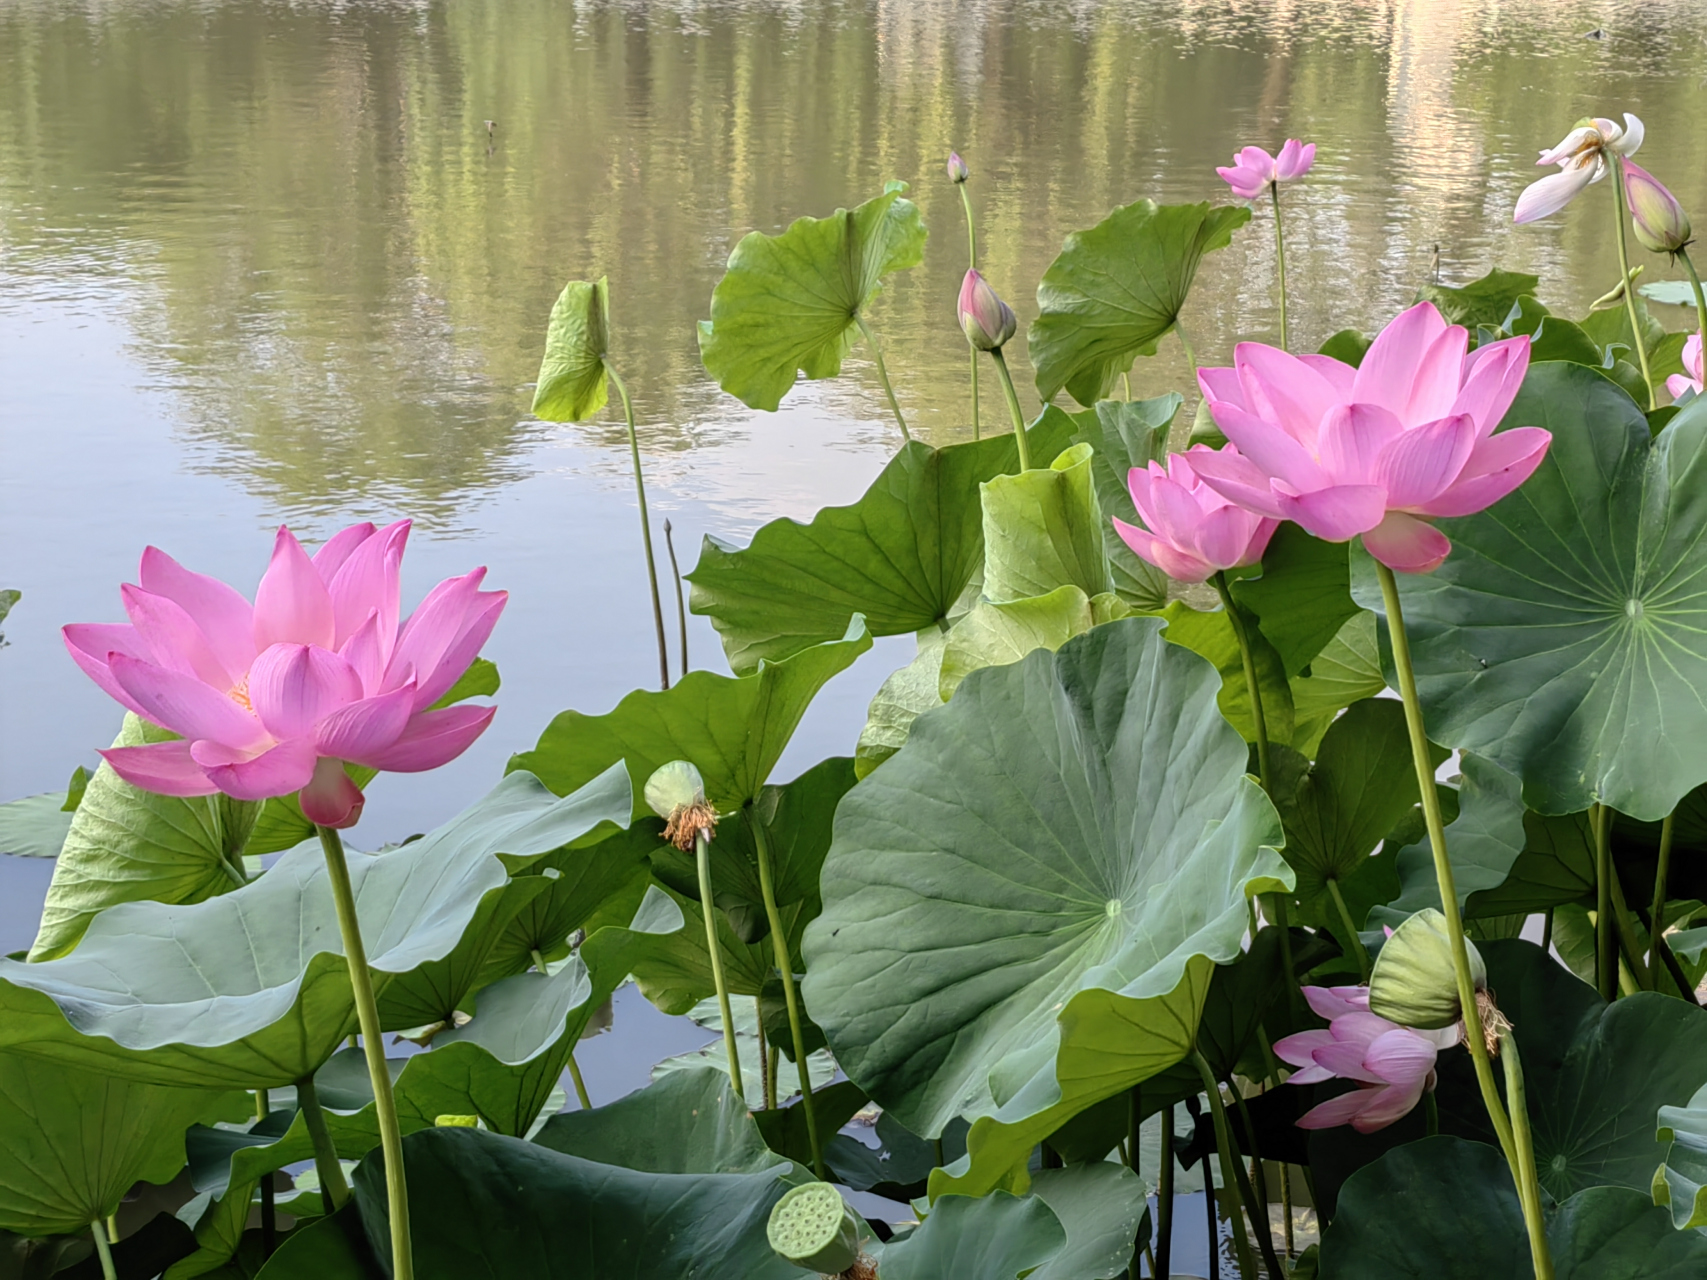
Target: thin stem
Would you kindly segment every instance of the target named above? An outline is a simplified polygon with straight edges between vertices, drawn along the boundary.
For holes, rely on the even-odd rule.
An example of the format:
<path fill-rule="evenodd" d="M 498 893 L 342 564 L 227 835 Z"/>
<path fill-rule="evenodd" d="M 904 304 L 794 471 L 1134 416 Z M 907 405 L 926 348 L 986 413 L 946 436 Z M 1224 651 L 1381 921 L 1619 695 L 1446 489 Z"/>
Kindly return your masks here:
<path fill-rule="evenodd" d="M 779 1053 L 772 1053 L 769 1058 L 766 1084 L 767 1096 L 773 1109 L 777 1105 L 779 1069 L 783 1055 Z"/>
<path fill-rule="evenodd" d="M 1278 272 L 1279 300 L 1280 344 L 1281 350 L 1289 350 L 1289 339 L 1287 313 L 1287 291 L 1284 243 L 1278 182 L 1272 182 L 1270 186 L 1274 215 L 1274 224 Z"/>
<path fill-rule="evenodd" d="M 1428 1089 L 1425 1093 L 1426 1136 L 1433 1137 L 1439 1134 L 1439 1116 L 1438 1103 L 1433 1089 Z"/>
<path fill-rule="evenodd" d="M 1377 561 L 1376 567 L 1383 593 L 1392 648 L 1432 854 L 1450 940 L 1457 988 L 1466 1027 L 1466 1037 L 1485 1106 L 1509 1165 L 1516 1171 L 1517 1163 L 1511 1127 L 1500 1100 L 1488 1050 L 1480 1028 L 1480 1018 L 1451 863 L 1444 834 L 1444 826 L 1412 664 L 1397 582 L 1391 569 Z"/>
<path fill-rule="evenodd" d="M 968 339 L 970 358 L 969 364 L 971 399 L 971 415 L 975 440 L 981 438 L 978 363 L 978 350 Z M 966 218 L 969 250 L 969 267 L 975 270 L 977 266 L 977 241 L 974 215 L 968 192 L 964 183 L 958 185 Z"/>
<path fill-rule="evenodd" d="M 1615 216 L 1616 238 L 1625 308 L 1648 397 L 1647 407 L 1650 411 L 1657 407 L 1654 382 L 1651 374 L 1645 339 L 1638 321 L 1633 283 L 1628 255 L 1624 217 L 1626 201 L 1625 178 L 1622 162 L 1615 160 L 1612 165 L 1615 181 Z"/>
<path fill-rule="evenodd" d="M 1198 367 L 1194 351 L 1181 322 L 1176 315 L 1174 327 L 1189 365 L 1194 375 Z"/>
<path fill-rule="evenodd" d="M 220 868 L 236 888 L 244 888 L 249 882 L 242 870 L 233 865 L 230 859 L 222 857 L 219 861 Z"/>
<path fill-rule="evenodd" d="M 120 1236 L 118 1224 L 118 1212 L 116 1210 L 107 1216 L 105 1223 L 109 1239 L 109 1243 L 114 1244 L 118 1243 Z"/>
<path fill-rule="evenodd" d="M 102 1222 L 98 1219 L 91 1223 L 91 1231 L 99 1259 L 104 1280 L 117 1280 L 117 1272 L 111 1252 L 106 1230 Z"/>
<path fill-rule="evenodd" d="M 1125 1161 L 1135 1176 L 1139 1176 L 1140 1156 L 1141 1098 L 1141 1085 L 1135 1085 L 1129 1090 L 1127 1134 L 1123 1144 L 1125 1151 Z M 1143 1248 L 1148 1242 L 1146 1236 L 1135 1234 L 1129 1275 L 1137 1280 Z"/>
<path fill-rule="evenodd" d="M 341 837 L 336 829 L 319 825 L 318 830 L 330 878 L 375 1103 L 387 1183 L 392 1272 L 395 1280 L 413 1280 L 413 1262 L 402 1138 L 384 1049 L 383 1034 Z"/>
<path fill-rule="evenodd" d="M 329 1206 L 329 1212 L 342 1207 L 349 1197 L 349 1188 L 326 1124 L 312 1075 L 305 1075 L 296 1081 L 297 1102 L 313 1149 L 315 1166 L 321 1185 L 323 1202 Z"/>
<path fill-rule="evenodd" d="M 673 545 L 673 531 L 671 522 L 667 517 L 664 524 L 667 553 L 670 561 L 674 585 L 678 616 L 680 663 L 681 676 L 685 678 L 690 669 L 684 590 L 678 561 Z"/>
<path fill-rule="evenodd" d="M 1128 402 L 1132 400 L 1129 376 L 1128 372 L 1122 372 L 1123 399 Z"/>
<path fill-rule="evenodd" d="M 770 1062 L 772 1051 L 763 1023 L 762 1008 L 759 997 L 755 996 L 754 1000 L 757 1025 L 759 1030 L 758 1043 L 760 1059 L 761 1087 L 764 1108 L 770 1110 L 776 1107 L 775 1093 Z"/>
<path fill-rule="evenodd" d="M 1283 1242 L 1288 1262 L 1296 1253 L 1294 1215 L 1289 1164 L 1283 1160 L 1280 1164 L 1280 1184 L 1283 1218 Z"/>
<path fill-rule="evenodd" d="M 1702 281 L 1686 249 L 1680 249 L 1676 256 L 1682 260 L 1691 283 L 1694 296 L 1697 314 L 1698 332 L 1701 336 L 1702 342 L 1707 344 L 1707 295 L 1704 291 Z"/>
<path fill-rule="evenodd" d="M 1649 990 L 1657 990 L 1660 951 L 1664 944 L 1662 937 L 1668 873 L 1673 841 L 1675 811 L 1667 814 L 1662 824 L 1649 925 L 1650 939 L 1648 962 L 1650 980 Z"/>
<path fill-rule="evenodd" d="M 1638 936 L 1627 905 L 1620 878 L 1614 867 L 1609 882 L 1612 899 L 1613 920 L 1617 931 L 1617 939 L 1621 952 L 1639 987 L 1652 990 L 1652 981 L 1649 969 L 1642 959 Z"/>
<path fill-rule="evenodd" d="M 670 684 L 665 633 L 659 589 L 634 415 L 630 397 L 625 384 L 608 361 L 605 366 L 608 377 L 618 392 L 623 408 L 629 443 L 645 552 L 659 657 L 661 688 L 668 691 Z"/>
<path fill-rule="evenodd" d="M 1160 1165 L 1158 1173 L 1158 1217 L 1153 1275 L 1165 1278 L 1171 1274 L 1171 1242 L 1174 1214 L 1174 1170 L 1175 1162 L 1173 1146 L 1174 1107 L 1171 1103 L 1163 1110 L 1160 1138 Z"/>
<path fill-rule="evenodd" d="M 1530 1246 L 1535 1280 L 1553 1280 L 1554 1272 L 1548 1244 L 1527 1108 L 1524 1079 L 1515 1037 L 1508 1030 L 1501 1034 L 1501 1056 L 1504 1069 L 1507 1097 L 1522 1172 L 1519 1188 Z"/>
<path fill-rule="evenodd" d="M 1616 947 L 1612 914 L 1610 849 L 1608 832 L 1609 816 L 1604 805 L 1596 804 L 1590 809 L 1590 820 L 1595 846 L 1595 868 L 1597 891 L 1596 932 L 1596 970 L 1597 986 L 1603 999 L 1610 1003 L 1617 995 Z"/>
<path fill-rule="evenodd" d="M 906 441 L 911 441 L 912 438 L 892 387 L 878 340 L 862 316 L 856 314 L 854 319 L 861 333 L 870 345 L 876 369 L 893 413 Z"/>
<path fill-rule="evenodd" d="M 594 1109 L 581 1071 L 572 1050 L 568 1056 L 567 1064 L 580 1108 L 584 1111 Z"/>
<path fill-rule="evenodd" d="M 1555 913 L 1554 908 L 1549 908 L 1546 912 L 1541 947 L 1544 952 L 1551 952 Z"/>
<path fill-rule="evenodd" d="M 1229 1080 L 1228 1086 L 1246 1132 L 1253 1144 L 1248 1188 L 1258 1193 L 1247 1196 L 1247 1203 L 1251 1206 L 1252 1226 L 1257 1233 L 1265 1261 L 1274 1280 L 1283 1280 L 1285 1272 L 1280 1266 L 1273 1247 L 1272 1228 L 1268 1214 L 1268 1188 L 1264 1162 L 1255 1152 L 1255 1130 L 1247 1104 L 1241 1092 Z M 1239 1173 L 1244 1177 L 1242 1165 Z"/>
<path fill-rule="evenodd" d="M 1276 925 L 1281 931 L 1280 944 L 1291 1006 L 1296 1013 L 1306 1007 L 1300 981 L 1295 967 L 1290 933 L 1288 898 L 1283 890 L 1272 895 L 1272 900 L 1276 908 Z"/>
<path fill-rule="evenodd" d="M 1249 1205 L 1249 1199 L 1243 1193 L 1249 1188 L 1241 1186 L 1242 1178 L 1219 1086 L 1211 1068 L 1200 1052 L 1194 1049 L 1191 1058 L 1203 1082 L 1209 1101 L 1224 1185 L 1238 1195 Z M 1242 1277 L 1252 1277 L 1255 1271 L 1243 1214 L 1236 1203 L 1233 1208 L 1235 1245 Z"/>
<path fill-rule="evenodd" d="M 1263 697 L 1258 679 L 1253 648 L 1244 620 L 1230 593 L 1230 588 L 1224 571 L 1216 571 L 1211 580 L 1221 600 L 1239 647 L 1247 688 L 1249 692 L 1256 739 L 1260 780 L 1265 792 L 1269 791 L 1272 777 L 1268 737 Z"/>
<path fill-rule="evenodd" d="M 712 886 L 709 849 L 710 841 L 706 829 L 702 828 L 696 833 L 696 860 L 699 890 L 713 979 L 723 1025 L 723 1034 L 732 1086 L 738 1098 L 745 1102 L 744 1083 L 737 1047 L 735 1025 L 722 963 L 722 952 L 716 929 L 716 911 Z"/>
<path fill-rule="evenodd" d="M 775 893 L 770 851 L 764 825 L 755 814 L 750 813 L 759 869 L 761 891 L 773 944 L 773 951 L 783 987 L 802 1101 L 806 1116 L 809 1140 L 815 1172 L 819 1180 L 825 1180 L 826 1172 L 816 1114 L 808 1058 L 805 1048 L 802 1013 L 793 973 L 792 962 Z"/>
<path fill-rule="evenodd" d="M 1013 425 L 1019 456 L 1019 468 L 1022 473 L 1031 468 L 1029 450 L 1022 409 L 1002 349 L 998 347 L 989 351 L 996 364 Z"/>
<path fill-rule="evenodd" d="M 1215 1209 L 1215 1186 L 1211 1163 L 1211 1152 L 1206 1149 L 1201 1159 L 1201 1175 L 1204 1186 L 1206 1221 L 1206 1231 L 1210 1268 L 1210 1280 L 1220 1280 L 1220 1238 Z M 1200 1120 L 1200 1114 L 1188 1104 L 1195 1125 Z M 1248 1280 L 1243 1275 L 1239 1280 Z"/>
<path fill-rule="evenodd" d="M 1367 986 L 1370 980 L 1371 968 L 1367 950 L 1362 941 L 1340 887 L 1336 878 L 1329 877 L 1326 882 L 1342 923 L 1347 931 L 1353 952 L 1358 964 L 1361 983 Z"/>
<path fill-rule="evenodd" d="M 276 1246 L 276 1198 L 272 1172 L 263 1174 L 260 1182 L 262 1243 L 264 1257 L 270 1257 Z M 259 1088 L 255 1092 L 257 1121 L 265 1120 L 270 1113 L 269 1090 Z"/>

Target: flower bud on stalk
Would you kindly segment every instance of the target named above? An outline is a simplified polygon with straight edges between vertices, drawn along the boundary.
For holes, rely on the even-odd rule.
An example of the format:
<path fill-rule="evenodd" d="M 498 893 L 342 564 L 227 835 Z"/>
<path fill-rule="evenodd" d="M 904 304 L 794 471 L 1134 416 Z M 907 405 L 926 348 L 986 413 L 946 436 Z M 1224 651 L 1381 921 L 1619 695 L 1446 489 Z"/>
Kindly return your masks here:
<path fill-rule="evenodd" d="M 1643 247 L 1654 253 L 1678 253 L 1692 241 L 1692 228 L 1688 215 L 1674 195 L 1652 175 L 1628 159 L 1624 159 L 1626 200 L 1632 219 L 1635 237 Z"/>
<path fill-rule="evenodd" d="M 945 167 L 946 174 L 954 184 L 962 184 L 969 180 L 970 173 L 966 164 L 957 152 L 951 152 Z"/>
<path fill-rule="evenodd" d="M 679 760 L 663 765 L 651 775 L 644 787 L 645 799 L 654 812 L 666 820 L 665 838 L 679 849 L 692 852 L 698 834 L 703 830 L 709 838 L 715 830 L 717 819 L 715 811 L 705 798 L 702 776 L 690 762 Z"/>
<path fill-rule="evenodd" d="M 989 351 L 999 350 L 1013 337 L 1017 329 L 1017 319 L 1013 312 L 976 269 L 966 272 L 958 302 L 958 315 L 962 327 L 972 345 L 980 350 Z"/>

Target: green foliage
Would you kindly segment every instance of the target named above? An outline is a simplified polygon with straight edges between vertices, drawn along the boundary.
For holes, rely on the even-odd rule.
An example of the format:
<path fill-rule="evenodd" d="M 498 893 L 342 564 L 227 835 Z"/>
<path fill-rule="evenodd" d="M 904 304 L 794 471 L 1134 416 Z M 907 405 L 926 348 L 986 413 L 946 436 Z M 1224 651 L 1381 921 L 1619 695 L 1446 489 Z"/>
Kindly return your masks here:
<path fill-rule="evenodd" d="M 1473 330 L 1479 326 L 1500 328 L 1521 296 L 1533 294 L 1540 280 L 1537 276 L 1494 268 L 1478 280 L 1460 287 L 1428 285 L 1420 291 L 1423 298 L 1433 303 L 1449 323 L 1465 326 Z"/>
<path fill-rule="evenodd" d="M 580 422 L 604 408 L 608 397 L 608 379 L 605 362 L 609 344 L 609 300 L 606 277 L 594 282 L 570 281 L 552 306 L 545 347 L 532 405 L 534 416 L 549 421 Z"/>
<path fill-rule="evenodd" d="M 1670 1207 L 1673 1225 L 1680 1230 L 1707 1228 L 1707 1085 L 1703 1085 L 1685 1106 L 1661 1106 L 1658 1112 L 1657 1140 L 1670 1144 L 1664 1162 L 1654 1175 L 1651 1189 L 1656 1204 Z"/>
<path fill-rule="evenodd" d="M 57 858 L 60 853 L 73 820 L 73 812 L 67 811 L 68 793 L 47 792 L 0 804 L 0 853 L 11 856 Z"/>
<path fill-rule="evenodd" d="M 1129 471 L 1166 457 L 1170 429 L 1183 401 L 1177 393 L 1170 393 L 1138 402 L 1099 400 L 1092 410 L 1070 415 L 1078 430 L 1071 442 L 1089 444 L 1093 450 L 1092 466 L 1098 504 L 1104 515 L 1118 517 L 1132 524 L 1140 523 L 1126 484 Z M 1120 537 L 1111 519 L 1102 521 L 1103 546 L 1116 592 L 1129 604 L 1138 609 L 1158 610 L 1166 604 L 1169 580 L 1160 571 L 1136 555 Z M 1046 406 L 1043 417 L 1063 414 L 1053 406 Z"/>

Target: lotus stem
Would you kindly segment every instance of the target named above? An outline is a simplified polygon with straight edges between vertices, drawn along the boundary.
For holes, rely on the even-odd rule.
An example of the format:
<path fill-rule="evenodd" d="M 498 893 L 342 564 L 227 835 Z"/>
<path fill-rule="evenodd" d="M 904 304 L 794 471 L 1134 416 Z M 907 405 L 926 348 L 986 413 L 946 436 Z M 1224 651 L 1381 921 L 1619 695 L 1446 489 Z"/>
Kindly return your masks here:
<path fill-rule="evenodd" d="M 572 1049 L 568 1056 L 567 1064 L 580 1108 L 584 1111 L 593 1109 L 590 1097 L 581 1071 Z"/>
<path fill-rule="evenodd" d="M 1656 990 L 1663 946 L 1664 914 L 1669 866 L 1673 842 L 1675 811 L 1667 814 L 1662 824 L 1649 925 L 1650 941 L 1648 964 L 1650 980 L 1649 989 Z"/>
<path fill-rule="evenodd" d="M 1281 350 L 1289 350 L 1289 333 L 1288 329 L 1286 268 L 1279 188 L 1278 182 L 1271 182 L 1269 186 L 1273 206 L 1278 278 L 1280 343 Z"/>
<path fill-rule="evenodd" d="M 624 383 L 613 367 L 607 362 L 605 368 L 610 380 L 617 390 L 622 403 L 631 455 L 650 589 L 660 667 L 661 689 L 668 690 L 670 686 L 665 632 L 655 560 L 645 493 L 640 452 L 638 446 L 635 419 L 629 394 Z"/>
<path fill-rule="evenodd" d="M 892 412 L 902 432 L 905 441 L 911 442 L 912 438 L 894 392 L 877 338 L 862 316 L 856 314 L 854 318 L 859 330 L 870 346 L 876 369 Z"/>
<path fill-rule="evenodd" d="M 758 1043 L 763 1107 L 768 1111 L 776 1108 L 775 1092 L 770 1067 L 771 1049 L 764 1026 L 761 997 L 755 995 L 754 1000 L 756 1026 L 759 1030 Z"/>
<path fill-rule="evenodd" d="M 1425 1136 L 1433 1137 L 1439 1134 L 1439 1115 L 1438 1102 L 1432 1089 L 1427 1089 L 1424 1094 L 1425 1108 Z"/>
<path fill-rule="evenodd" d="M 1229 1078 L 1228 1089 L 1234 1101 L 1247 1135 L 1253 1144 L 1248 1184 L 1256 1194 L 1249 1198 L 1253 1229 L 1258 1232 L 1259 1243 L 1273 1280 L 1284 1280 L 1285 1269 L 1281 1267 L 1273 1248 L 1272 1229 L 1268 1216 L 1268 1187 L 1264 1162 L 1255 1150 L 1256 1143 L 1254 1125 L 1244 1097 Z"/>
<path fill-rule="evenodd" d="M 978 363 L 978 351 L 968 338 L 971 403 L 971 415 L 975 440 L 981 438 Z M 977 244 L 974 214 L 965 183 L 958 183 L 967 226 L 969 253 L 969 267 L 975 270 L 977 266 Z"/>
<path fill-rule="evenodd" d="M 1190 368 L 1194 376 L 1198 366 L 1194 351 L 1181 321 L 1176 315 L 1174 323 L 1174 330 L 1179 339 Z"/>
<path fill-rule="evenodd" d="M 1245 679 L 1250 696 L 1258 759 L 1259 777 L 1265 792 L 1269 792 L 1272 778 L 1265 710 L 1251 642 L 1244 620 L 1230 593 L 1230 588 L 1224 571 L 1216 571 L 1211 580 L 1220 598 L 1239 647 Z"/>
<path fill-rule="evenodd" d="M 1595 847 L 1595 871 L 1597 891 L 1596 928 L 1596 971 L 1597 987 L 1603 999 L 1609 1003 L 1617 998 L 1617 955 L 1612 912 L 1609 834 L 1609 818 L 1605 805 L 1597 804 L 1590 808 L 1590 821 Z"/>
<path fill-rule="evenodd" d="M 760 876 L 761 891 L 773 945 L 773 951 L 783 987 L 814 1169 L 819 1180 L 826 1180 L 826 1169 L 823 1157 L 803 1030 L 799 997 L 795 984 L 788 944 L 776 898 L 769 846 L 763 822 L 749 810 L 749 816 L 754 837 Z"/>
<path fill-rule="evenodd" d="M 1707 295 L 1704 291 L 1701 278 L 1685 248 L 1678 251 L 1677 255 L 1683 263 L 1691 283 L 1696 308 L 1698 331 L 1703 343 L 1707 343 Z"/>
<path fill-rule="evenodd" d="M 996 364 L 1013 425 L 1018 451 L 1020 473 L 1029 470 L 1031 465 L 1023 414 L 1016 390 L 1002 350 L 998 347 L 989 351 Z"/>
<path fill-rule="evenodd" d="M 1522 1173 L 1518 1184 L 1530 1247 L 1535 1280 L 1553 1280 L 1554 1272 L 1547 1236 L 1527 1108 L 1525 1086 L 1516 1040 L 1509 1028 L 1501 1032 L 1501 1057 L 1504 1068 L 1507 1096 Z"/>
<path fill-rule="evenodd" d="M 1141 1110 L 1141 1085 L 1134 1085 L 1128 1092 L 1128 1115 L 1127 1134 L 1123 1144 L 1125 1161 L 1135 1176 L 1139 1176 L 1140 1164 Z M 1141 1257 L 1148 1240 L 1146 1234 L 1135 1234 L 1129 1273 L 1134 1279 L 1139 1275 Z M 1141 1216 L 1141 1225 L 1145 1219 Z"/>
<path fill-rule="evenodd" d="M 1239 1198 L 1248 1209 L 1250 1202 L 1248 1183 L 1242 1186 L 1243 1180 L 1218 1082 L 1211 1068 L 1200 1052 L 1194 1049 L 1190 1056 L 1203 1082 L 1208 1098 L 1216 1140 L 1217 1152 L 1225 1187 Z M 1235 1243 L 1241 1275 L 1247 1277 L 1254 1276 L 1255 1270 L 1243 1213 L 1236 1203 L 1233 1210 Z M 1206 1177 L 1206 1187 L 1213 1201 L 1212 1180 Z"/>
<path fill-rule="evenodd" d="M 337 829 L 318 825 L 334 897 L 368 1070 L 375 1098 L 376 1117 L 380 1132 L 387 1186 L 392 1270 L 394 1280 L 413 1280 L 413 1260 L 402 1139 L 384 1049 L 383 1036 L 371 974 L 367 961 L 342 841 Z"/>
<path fill-rule="evenodd" d="M 1612 901 L 1612 915 L 1619 947 L 1624 960 L 1640 989 L 1652 989 L 1652 981 L 1649 968 L 1643 961 L 1638 938 L 1627 904 L 1620 879 L 1614 867 L 1609 878 L 1609 885 Z"/>
<path fill-rule="evenodd" d="M 342 1207 L 349 1197 L 349 1187 L 328 1129 L 312 1075 L 308 1074 L 296 1080 L 297 1102 L 313 1148 L 315 1166 L 321 1185 L 323 1202 L 330 1212 Z"/>
<path fill-rule="evenodd" d="M 680 674 L 684 679 L 690 671 L 685 601 L 680 569 L 673 543 L 673 528 L 670 520 L 666 518 L 664 525 L 666 545 L 673 577 L 678 617 L 680 661 Z"/>
<path fill-rule="evenodd" d="M 1648 397 L 1647 409 L 1651 411 L 1657 407 L 1654 381 L 1651 373 L 1645 339 L 1636 312 L 1634 288 L 1629 261 L 1624 220 L 1626 201 L 1625 178 L 1622 164 L 1615 161 L 1611 165 L 1615 182 L 1615 204 L 1614 208 L 1617 250 L 1620 264 L 1622 289 L 1625 308 Z"/>
<path fill-rule="evenodd" d="M 732 1085 L 737 1097 L 745 1103 L 744 1080 L 739 1059 L 734 1021 L 722 961 L 722 951 L 716 928 L 716 910 L 713 894 L 709 851 L 710 839 L 705 827 L 696 830 L 695 840 L 698 883 L 710 962 L 723 1025 L 723 1035 Z"/>
<path fill-rule="evenodd" d="M 1171 1273 L 1171 1241 L 1174 1213 L 1174 1169 L 1173 1132 L 1174 1108 L 1171 1103 L 1163 1110 L 1160 1138 L 1160 1165 L 1158 1173 L 1157 1205 L 1158 1215 L 1153 1276 L 1168 1277 Z"/>
<path fill-rule="evenodd" d="M 1459 1000 L 1466 1028 L 1465 1036 L 1485 1106 L 1505 1156 L 1516 1177 L 1518 1164 L 1511 1125 L 1503 1108 L 1493 1075 L 1491 1059 L 1480 1026 L 1479 1012 L 1453 874 L 1444 833 L 1444 826 L 1411 658 L 1397 582 L 1392 570 L 1377 560 L 1376 567 L 1383 594 L 1393 654 L 1440 895 L 1450 941 Z"/>
<path fill-rule="evenodd" d="M 1281 931 L 1280 942 L 1291 1006 L 1296 1013 L 1306 1007 L 1295 965 L 1291 944 L 1288 899 L 1284 890 L 1271 895 L 1276 909 L 1276 926 Z"/>
<path fill-rule="evenodd" d="M 1215 1186 L 1211 1163 L 1211 1152 L 1206 1148 L 1201 1159 L 1201 1174 L 1204 1190 L 1210 1280 L 1220 1280 L 1220 1260 L 1219 1237 L 1215 1209 Z M 1187 1108 L 1195 1126 L 1201 1121 L 1201 1111 L 1194 1097 L 1187 1100 Z"/>
<path fill-rule="evenodd" d="M 1541 945 L 1543 952 L 1550 952 L 1552 944 L 1552 939 L 1555 915 L 1555 909 L 1549 908 L 1545 914 L 1545 918 Z"/>
<path fill-rule="evenodd" d="M 101 1220 L 97 1219 L 91 1223 L 91 1232 L 99 1259 L 104 1280 L 118 1280 L 117 1273 L 110 1247 L 106 1229 Z"/>
<path fill-rule="evenodd" d="M 1132 398 L 1130 385 L 1129 374 L 1123 371 L 1122 376 L 1123 397 L 1125 401 L 1130 402 Z"/>
<path fill-rule="evenodd" d="M 265 1173 L 260 1181 L 262 1244 L 264 1257 L 270 1257 L 276 1245 L 276 1199 L 272 1173 Z M 270 1112 L 270 1100 L 268 1089 L 255 1090 L 256 1103 L 256 1121 L 266 1120 Z"/>
<path fill-rule="evenodd" d="M 1370 982 L 1371 966 L 1367 950 L 1362 941 L 1337 879 L 1330 876 L 1326 882 L 1341 921 L 1347 932 L 1353 954 L 1358 964 L 1362 984 L 1366 985 Z"/>

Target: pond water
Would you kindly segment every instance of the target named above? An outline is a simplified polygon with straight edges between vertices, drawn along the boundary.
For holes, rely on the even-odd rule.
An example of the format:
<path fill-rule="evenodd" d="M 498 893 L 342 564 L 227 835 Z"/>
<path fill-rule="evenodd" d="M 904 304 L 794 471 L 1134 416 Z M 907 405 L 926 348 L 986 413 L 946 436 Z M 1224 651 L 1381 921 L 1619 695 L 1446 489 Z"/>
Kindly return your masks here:
<path fill-rule="evenodd" d="M 894 279 L 873 315 L 910 421 L 933 444 L 966 438 L 965 351 L 952 311 L 965 246 L 958 200 L 940 168 L 951 146 L 968 158 L 987 274 L 1027 322 L 1036 282 L 1066 236 L 1129 200 L 1225 199 L 1213 169 L 1243 143 L 1315 139 L 1317 165 L 1286 194 L 1295 335 L 1313 345 L 1344 325 L 1375 328 L 1430 278 L 1462 283 L 1496 264 L 1540 273 L 1546 299 L 1578 311 L 1615 281 L 1605 185 L 1555 220 L 1513 229 L 1508 216 L 1536 155 L 1584 115 L 1636 111 L 1649 125 L 1641 159 L 1707 220 L 1707 7 L 1694 0 L 1060 0 L 795 0 L 82 3 L 0 0 L 0 586 L 22 589 L 0 652 L 0 799 L 56 788 L 116 730 L 115 707 L 64 657 L 60 624 L 119 617 L 118 588 L 149 541 L 202 570 L 251 586 L 280 520 L 317 539 L 355 519 L 416 518 L 405 591 L 484 562 L 513 599 L 489 650 L 505 676 L 495 727 L 451 768 L 376 782 L 355 843 L 371 846 L 434 826 L 477 797 L 561 708 L 600 712 L 656 674 L 626 450 L 615 416 L 577 427 L 538 423 L 527 413 L 548 310 L 566 278 L 610 276 L 617 362 L 635 394 L 654 511 L 690 568 L 703 534 L 743 541 L 762 522 L 856 499 L 898 443 L 863 349 L 840 381 L 800 386 L 777 415 L 753 412 L 717 390 L 698 365 L 694 326 L 737 238 L 870 197 L 891 177 L 908 181 L 933 233 L 924 265 Z M 1239 337 L 1273 337 L 1272 244 L 1263 210 L 1250 231 L 1207 262 L 1183 319 L 1204 363 L 1224 362 Z M 824 755 L 850 752 L 872 690 L 911 646 L 889 639 L 825 691 L 777 773 L 782 780 Z M 612 1097 L 681 1035 L 628 1002 L 597 1075 Z M 50 868 L 0 857 L 0 953 L 27 945 Z M 1189 385 L 1182 349 L 1172 341 L 1131 375 L 1135 396 Z M 726 669 L 709 624 L 691 620 L 693 664 Z M 1035 410 L 1022 341 L 1015 344 L 1022 398 Z"/>

